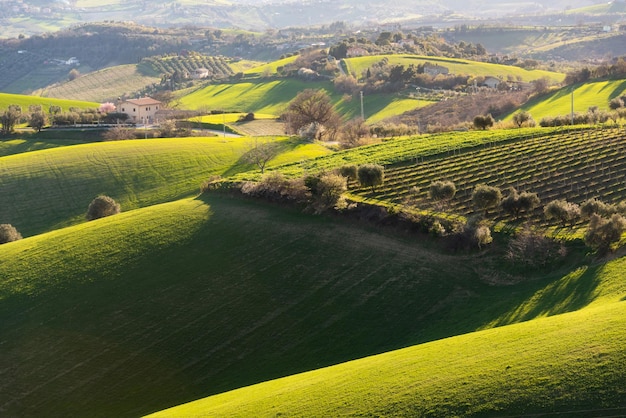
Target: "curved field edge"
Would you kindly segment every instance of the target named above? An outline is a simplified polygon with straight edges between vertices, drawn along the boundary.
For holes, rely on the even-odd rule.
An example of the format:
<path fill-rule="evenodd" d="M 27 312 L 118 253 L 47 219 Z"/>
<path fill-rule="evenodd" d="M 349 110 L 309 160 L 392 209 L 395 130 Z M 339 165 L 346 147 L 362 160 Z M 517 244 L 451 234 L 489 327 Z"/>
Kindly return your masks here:
<path fill-rule="evenodd" d="M 25 236 L 31 235 L 82 222 L 89 204 L 93 198 L 100 194 L 108 195 L 120 203 L 124 211 L 192 196 L 198 193 L 201 183 L 212 175 L 229 175 L 243 171 L 258 169 L 242 160 L 242 156 L 250 149 L 253 140 L 249 138 L 216 138 L 184 138 L 136 140 L 76 145 L 8 156 L 0 158 L 0 198 L 4 202 L 0 209 L 0 221 L 14 225 Z M 306 144 L 284 137 L 267 138 L 280 144 L 281 153 L 269 165 L 301 160 L 329 153 L 328 149 L 316 144 Z"/>
<path fill-rule="evenodd" d="M 0 93 L 0 109 L 6 109 L 10 105 L 18 105 L 22 107 L 22 112 L 27 113 L 29 105 L 41 105 L 46 112 L 48 108 L 53 105 L 62 107 L 63 111 L 68 111 L 70 107 L 75 107 L 83 109 L 95 108 L 99 107 L 99 103 L 89 101 L 69 100 L 54 98 L 47 98 L 15 94 L 4 93 Z"/>
<path fill-rule="evenodd" d="M 624 380 L 626 376 L 626 334 L 622 331 L 626 323 L 626 304 L 614 303 L 572 313 L 446 339 L 244 388 L 150 415 L 150 417 L 183 417 L 306 416 L 495 416 L 546 413 L 575 414 L 577 410 L 589 413 L 616 415 L 626 411 Z"/>
<path fill-rule="evenodd" d="M 617 293 L 595 269 L 585 269 L 584 275 L 569 275 L 572 265 L 551 266 L 552 272 L 518 272 L 518 285 L 501 287 L 486 284 L 495 277 L 509 278 L 513 273 L 502 267 L 499 252 L 450 256 L 436 250 L 430 241 L 366 229 L 342 220 L 313 216 L 249 201 L 218 196 L 205 196 L 136 210 L 3 245 L 0 264 L 0 408 L 7 416 L 136 416 L 217 393 L 292 374 L 491 326 L 494 321 L 503 324 L 571 311 L 598 302 L 606 290 L 613 301 Z M 513 315 L 527 303 L 525 316 Z M 539 297 L 551 285 L 555 289 Z"/>
<path fill-rule="evenodd" d="M 539 70 L 528 70 L 518 67 L 453 58 L 407 55 L 397 54 L 399 55 L 386 55 L 357 57 L 345 59 L 349 72 L 355 74 L 359 77 L 367 68 L 384 59 L 387 59 L 389 65 L 401 65 L 408 66 L 412 64 L 416 66 L 420 64 L 428 63 L 440 65 L 448 68 L 451 74 L 462 74 L 476 76 L 487 76 L 502 77 L 506 79 L 508 75 L 526 82 L 546 77 L 553 82 L 562 82 L 565 77 L 565 74 L 555 72 Z"/>

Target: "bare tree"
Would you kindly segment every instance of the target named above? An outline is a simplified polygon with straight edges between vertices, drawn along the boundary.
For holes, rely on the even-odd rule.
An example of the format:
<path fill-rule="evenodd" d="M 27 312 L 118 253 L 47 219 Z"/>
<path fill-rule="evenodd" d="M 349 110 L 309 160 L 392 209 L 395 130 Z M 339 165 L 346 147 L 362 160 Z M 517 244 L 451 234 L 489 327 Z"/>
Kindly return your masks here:
<path fill-rule="evenodd" d="M 259 139 L 255 139 L 253 143 L 251 143 L 247 152 L 241 157 L 244 161 L 250 164 L 255 164 L 261 171 L 263 173 L 268 162 L 279 154 L 280 150 L 277 144 L 269 141 L 260 141 Z"/>
<path fill-rule="evenodd" d="M 334 108 L 329 95 L 323 90 L 306 89 L 297 95 L 290 103 L 287 110 L 283 116 L 287 124 L 287 127 L 290 133 L 296 134 L 303 128 L 315 123 L 322 126 L 325 129 L 318 129 L 316 139 L 321 141 L 325 137 L 333 137 L 340 126 L 341 120 Z"/>

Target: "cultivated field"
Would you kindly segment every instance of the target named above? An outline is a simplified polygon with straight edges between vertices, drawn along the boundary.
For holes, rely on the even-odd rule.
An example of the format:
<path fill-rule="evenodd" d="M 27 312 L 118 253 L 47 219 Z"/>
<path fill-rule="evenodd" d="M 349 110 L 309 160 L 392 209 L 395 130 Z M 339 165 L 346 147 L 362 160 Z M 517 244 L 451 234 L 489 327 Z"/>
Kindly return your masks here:
<path fill-rule="evenodd" d="M 148 76 L 139 72 L 136 64 L 130 64 L 105 68 L 101 70 L 86 74 L 74 80 L 51 86 L 36 92 L 39 96 L 81 100 L 96 102 L 113 101 L 117 98 L 125 94 L 131 94 L 136 92 L 149 85 L 160 82 L 160 77 Z"/>
<path fill-rule="evenodd" d="M 454 149 L 430 158 L 419 158 L 412 162 L 407 161 L 388 166 L 385 172 L 385 184 L 377 189 L 375 194 L 365 187 L 351 192 L 363 198 L 372 197 L 380 201 L 401 204 L 409 195 L 410 187 L 418 187 L 421 192 L 422 205 L 430 206 L 427 193 L 431 183 L 442 179 L 455 182 L 457 192 L 449 208 L 452 212 L 467 216 L 474 212 L 471 200 L 472 191 L 477 184 L 484 183 L 504 189 L 513 187 L 520 191 L 536 192 L 544 204 L 557 199 L 564 199 L 581 204 L 586 199 L 595 197 L 607 202 L 616 203 L 626 200 L 626 186 L 623 181 L 626 174 L 626 131 L 620 128 L 572 130 L 560 133 L 556 131 L 549 135 L 537 136 L 515 136 L 515 131 L 510 131 L 510 142 L 499 144 L 487 144 L 467 150 Z M 511 221 L 511 217 L 501 214 L 502 218 Z M 541 217 L 541 210 L 537 209 L 536 215 Z"/>

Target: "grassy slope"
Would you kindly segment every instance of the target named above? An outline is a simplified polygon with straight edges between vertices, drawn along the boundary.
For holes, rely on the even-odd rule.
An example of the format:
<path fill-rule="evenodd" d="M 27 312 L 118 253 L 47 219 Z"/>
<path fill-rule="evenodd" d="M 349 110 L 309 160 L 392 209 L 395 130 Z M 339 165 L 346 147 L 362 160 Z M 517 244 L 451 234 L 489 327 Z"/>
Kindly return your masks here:
<path fill-rule="evenodd" d="M 608 81 L 603 81 L 591 82 L 580 84 L 574 86 L 574 112 L 586 112 L 590 106 L 597 106 L 601 109 L 608 110 L 609 101 L 613 98 L 618 97 L 624 93 L 626 89 L 626 80 L 612 80 Z M 542 118 L 548 116 L 568 115 L 571 111 L 571 95 L 572 87 L 565 87 L 554 92 L 546 96 L 535 99 L 524 105 L 522 109 L 529 111 L 533 117 L 537 122 Z"/>
<path fill-rule="evenodd" d="M 155 417 L 194 417 L 205 416 L 218 417 L 275 416 L 279 414 L 291 416 L 516 416 L 535 413 L 542 414 L 559 411 L 564 416 L 621 416 L 626 410 L 624 383 L 626 376 L 626 334 L 622 331 L 626 323 L 626 306 L 620 302 L 600 307 L 497 329 L 447 339 L 241 389 L 151 415 Z M 581 415 L 574 411 L 587 411 Z"/>
<path fill-rule="evenodd" d="M 49 106 L 53 105 L 60 106 L 65 112 L 71 107 L 75 107 L 84 109 L 91 108 L 96 108 L 100 105 L 97 103 L 88 101 L 70 100 L 51 98 L 46 98 L 31 96 L 14 94 L 0 93 L 0 109 L 5 109 L 10 105 L 21 105 L 23 112 L 27 112 L 29 105 L 42 105 L 45 110 L 48 110 Z"/>
<path fill-rule="evenodd" d="M 139 73 L 135 64 L 127 64 L 108 68 L 83 75 L 77 79 L 44 89 L 38 93 L 42 96 L 49 97 L 93 101 L 100 102 L 121 96 L 125 93 L 130 94 L 137 91 L 145 86 L 160 82 L 160 77 L 152 77 L 143 75 Z"/>
<path fill-rule="evenodd" d="M 0 209 L 1 223 L 11 223 L 25 236 L 35 234 L 82 221 L 89 203 L 97 194 L 107 194 L 119 202 L 124 211 L 169 201 L 197 193 L 200 183 L 212 174 L 232 174 L 254 168 L 248 164 L 241 164 L 240 158 L 250 146 L 250 138 L 174 138 L 85 144 L 8 156 L 0 158 L 0 198 L 4 202 Z M 296 161 L 327 153 L 325 148 L 315 144 L 303 145 L 283 137 L 279 139 L 284 153 L 276 162 Z"/>
<path fill-rule="evenodd" d="M 370 56 L 350 58 L 346 60 L 350 72 L 359 75 L 372 65 L 379 62 L 384 58 L 389 59 L 389 65 L 405 65 L 403 66 L 423 64 L 427 62 L 444 66 L 449 68 L 451 74 L 467 74 L 475 76 L 501 76 L 505 79 L 510 75 L 515 79 L 519 76 L 524 81 L 529 81 L 541 78 L 546 77 L 555 82 L 563 81 L 565 74 L 539 70 L 526 70 L 518 67 L 472 61 L 461 59 L 405 55 L 385 55 L 383 56 Z"/>
<path fill-rule="evenodd" d="M 333 220 L 214 195 L 203 200 L 189 199 L 129 212 L 3 245 L 0 263 L 0 408 L 7 416 L 136 416 L 237 387 L 486 327 L 499 317 L 503 324 L 522 319 L 511 314 L 549 287 L 549 299 L 538 299 L 526 320 L 559 302 L 552 314 L 572 311 L 592 302 L 605 288 L 600 275 L 590 269 L 573 283 L 566 264 L 540 280 L 528 280 L 514 286 L 492 286 L 485 283 L 501 276 L 531 279 L 529 271 L 503 266 L 497 247 L 480 254 L 446 255 L 407 237 L 398 237 Z"/>

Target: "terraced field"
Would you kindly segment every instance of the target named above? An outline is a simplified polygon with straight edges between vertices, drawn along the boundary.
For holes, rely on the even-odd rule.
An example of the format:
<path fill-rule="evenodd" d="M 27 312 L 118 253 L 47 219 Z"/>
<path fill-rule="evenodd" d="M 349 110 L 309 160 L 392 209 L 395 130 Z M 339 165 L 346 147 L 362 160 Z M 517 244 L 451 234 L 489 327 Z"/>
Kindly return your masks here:
<path fill-rule="evenodd" d="M 457 193 L 450 206 L 453 212 L 465 215 L 472 213 L 471 194 L 476 184 L 483 183 L 501 188 L 514 187 L 519 191 L 536 192 L 544 204 L 554 199 L 564 199 L 579 203 L 588 198 L 596 197 L 608 202 L 626 201 L 626 131 L 621 128 L 606 129 L 582 129 L 542 136 L 530 136 L 523 138 L 512 138 L 508 143 L 487 143 L 473 149 L 451 149 L 442 154 L 431 157 L 420 157 L 410 163 L 400 163 L 388 166 L 385 172 L 385 183 L 374 195 L 367 189 L 359 189 L 352 192 L 363 198 L 373 197 L 378 200 L 400 204 L 408 194 L 411 187 L 417 186 L 422 192 L 422 197 L 427 200 L 426 194 L 432 181 L 449 180 L 455 182 Z"/>

